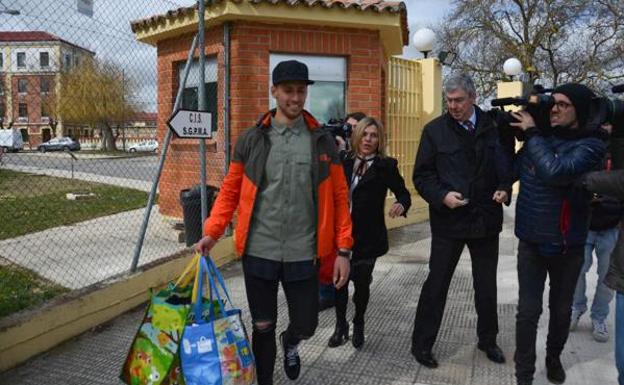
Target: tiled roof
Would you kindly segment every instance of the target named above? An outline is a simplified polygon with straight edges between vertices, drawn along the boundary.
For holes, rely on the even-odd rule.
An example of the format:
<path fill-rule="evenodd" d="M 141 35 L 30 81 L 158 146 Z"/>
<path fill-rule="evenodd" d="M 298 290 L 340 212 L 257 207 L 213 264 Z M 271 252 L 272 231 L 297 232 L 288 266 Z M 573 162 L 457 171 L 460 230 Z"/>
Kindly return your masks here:
<path fill-rule="evenodd" d="M 9 42 L 24 42 L 47 41 L 62 41 L 58 36 L 45 32 L 41 31 L 0 31 L 0 41 Z"/>
<path fill-rule="evenodd" d="M 320 6 L 327 8 L 342 8 L 346 9 L 351 8 L 357 9 L 362 11 L 369 10 L 373 10 L 380 13 L 401 13 L 401 19 L 403 39 L 403 44 L 408 44 L 409 34 L 407 23 L 407 10 L 404 1 L 376 0 L 213 0 L 213 4 L 228 1 L 236 3 L 248 2 L 253 5 L 263 3 L 274 4 L 272 5 L 285 4 L 294 7 L 301 5 L 309 7 Z M 170 17 L 182 16 L 192 13 L 197 7 L 197 5 L 188 7 L 184 7 L 169 11 L 165 14 L 161 15 L 155 15 L 151 17 L 131 22 L 132 32 L 136 32 L 138 28 L 148 26 L 154 23 L 164 21 Z"/>
<path fill-rule="evenodd" d="M 53 34 L 47 32 L 41 31 L 0 31 L 0 42 L 31 42 L 54 41 L 62 42 L 67 44 L 90 52 L 94 54 L 94 52 L 67 41 Z"/>

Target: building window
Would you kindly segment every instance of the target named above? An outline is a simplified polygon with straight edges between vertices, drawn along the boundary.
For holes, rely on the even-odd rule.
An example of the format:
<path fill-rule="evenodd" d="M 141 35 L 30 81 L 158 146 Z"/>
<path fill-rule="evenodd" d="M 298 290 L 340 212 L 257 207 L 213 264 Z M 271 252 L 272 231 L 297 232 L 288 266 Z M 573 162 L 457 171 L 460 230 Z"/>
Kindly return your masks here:
<path fill-rule="evenodd" d="M 65 54 L 64 57 L 64 65 L 66 69 L 70 69 L 72 65 L 71 55 L 69 54 Z"/>
<path fill-rule="evenodd" d="M 18 93 L 27 93 L 27 79 L 18 79 Z"/>
<path fill-rule="evenodd" d="M 27 118 L 28 116 L 28 108 L 26 103 L 19 103 L 18 110 L 18 117 L 23 118 Z"/>
<path fill-rule="evenodd" d="M 45 68 L 49 67 L 49 53 L 47 52 L 40 52 L 40 58 L 39 56 L 40 66 L 41 68 Z"/>
<path fill-rule="evenodd" d="M 50 116 L 49 112 L 49 108 L 47 103 L 43 102 L 41 105 L 41 117 L 43 118 L 47 118 Z"/>
<path fill-rule="evenodd" d="M 1 78 L 0 81 L 0 95 L 4 95 L 4 82 Z"/>
<path fill-rule="evenodd" d="M 0 52 L 0 71 L 3 71 L 3 53 Z"/>
<path fill-rule="evenodd" d="M 321 122 L 325 123 L 332 119 L 342 119 L 346 114 L 345 110 L 346 90 L 346 59 L 341 57 L 277 54 L 270 54 L 269 83 L 272 85 L 271 75 L 274 68 L 279 62 L 287 60 L 297 60 L 304 63 L 308 66 L 310 80 L 316 81 L 308 87 L 308 94 L 305 105 L 305 108 L 310 112 Z M 271 95 L 269 90 L 269 108 L 275 108 L 276 104 L 275 100 Z"/>
<path fill-rule="evenodd" d="M 5 105 L 4 103 L 0 103 L 0 119 L 4 119 L 5 113 L 6 113 L 5 109 Z"/>
<path fill-rule="evenodd" d="M 26 66 L 26 53 L 24 52 L 18 52 L 17 55 L 17 67 L 20 68 L 25 68 Z"/>
<path fill-rule="evenodd" d="M 216 131 L 218 122 L 218 85 L 217 81 L 218 75 L 218 69 L 216 57 L 206 57 L 204 76 L 204 84 L 207 103 L 207 112 L 212 113 L 212 132 Z M 182 109 L 193 110 L 198 110 L 199 63 L 196 58 L 192 63 L 182 96 Z M 183 62 L 178 65 L 179 82 L 182 82 L 185 62 Z"/>
<path fill-rule="evenodd" d="M 50 89 L 50 81 L 48 78 L 42 77 L 40 79 L 40 92 L 43 93 L 48 93 Z"/>

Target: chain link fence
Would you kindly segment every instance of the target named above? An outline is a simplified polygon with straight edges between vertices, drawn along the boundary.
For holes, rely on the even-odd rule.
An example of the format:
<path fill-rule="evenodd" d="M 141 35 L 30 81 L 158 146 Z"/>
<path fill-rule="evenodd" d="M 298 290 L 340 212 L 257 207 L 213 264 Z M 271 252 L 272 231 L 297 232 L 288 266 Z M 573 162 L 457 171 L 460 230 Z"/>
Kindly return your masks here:
<path fill-rule="evenodd" d="M 136 41 L 129 22 L 195 3 L 187 0 L 90 1 L 60 0 L 45 2 L 1 0 L 0 5 L 0 195 L 0 317 L 35 305 L 60 293 L 83 288 L 126 272 L 131 268 L 149 194 L 157 174 L 165 134 L 164 121 L 158 121 L 157 48 Z M 157 195 L 138 264 L 144 265 L 187 249 L 180 231 L 181 216 L 163 215 Z M 195 59 L 182 94 L 181 108 L 198 109 L 199 66 Z M 205 80 L 208 108 L 216 111 L 217 89 L 217 67 L 212 58 L 207 57 Z M 188 141 L 183 152 L 169 151 L 166 162 L 199 164 L 199 148 L 196 141 Z M 188 187 L 200 182 L 198 173 L 194 181 L 189 178 Z M 182 212 L 181 206 L 167 212 Z M 180 74 L 185 63 L 183 59 L 180 63 Z"/>

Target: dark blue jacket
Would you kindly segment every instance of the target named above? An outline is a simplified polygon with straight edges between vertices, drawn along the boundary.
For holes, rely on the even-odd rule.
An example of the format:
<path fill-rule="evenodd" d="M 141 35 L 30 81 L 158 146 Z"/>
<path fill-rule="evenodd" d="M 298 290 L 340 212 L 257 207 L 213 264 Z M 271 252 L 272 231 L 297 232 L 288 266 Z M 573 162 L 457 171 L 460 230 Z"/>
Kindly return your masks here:
<path fill-rule="evenodd" d="M 596 168 L 601 162 L 607 151 L 606 143 L 602 140 L 594 137 L 587 137 L 576 139 L 564 139 L 553 136 L 546 137 L 534 135 L 525 142 L 516 159 L 516 168 L 520 181 L 520 187 L 516 209 L 515 234 L 520 240 L 540 245 L 541 252 L 545 254 L 561 254 L 566 247 L 583 245 L 587 237 L 590 194 L 574 182 L 583 174 Z"/>

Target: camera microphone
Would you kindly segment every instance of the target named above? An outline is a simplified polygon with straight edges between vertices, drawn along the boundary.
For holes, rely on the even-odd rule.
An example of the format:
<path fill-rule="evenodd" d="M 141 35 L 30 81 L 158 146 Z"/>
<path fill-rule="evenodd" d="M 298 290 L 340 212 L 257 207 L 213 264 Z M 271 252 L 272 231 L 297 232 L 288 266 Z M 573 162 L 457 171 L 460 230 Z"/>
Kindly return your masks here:
<path fill-rule="evenodd" d="M 518 102 L 518 98 L 506 97 L 508 98 L 501 98 L 492 100 L 491 103 L 492 106 L 495 107 L 505 106 L 515 104 Z"/>
<path fill-rule="evenodd" d="M 624 92 L 624 84 L 620 84 L 612 87 L 611 91 L 614 93 L 620 93 Z"/>

